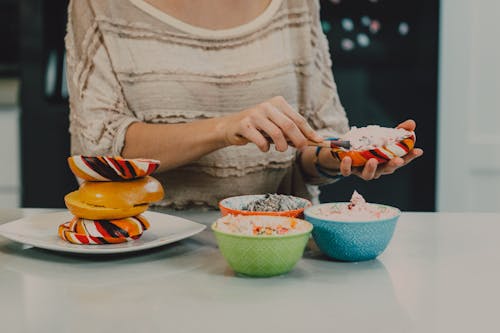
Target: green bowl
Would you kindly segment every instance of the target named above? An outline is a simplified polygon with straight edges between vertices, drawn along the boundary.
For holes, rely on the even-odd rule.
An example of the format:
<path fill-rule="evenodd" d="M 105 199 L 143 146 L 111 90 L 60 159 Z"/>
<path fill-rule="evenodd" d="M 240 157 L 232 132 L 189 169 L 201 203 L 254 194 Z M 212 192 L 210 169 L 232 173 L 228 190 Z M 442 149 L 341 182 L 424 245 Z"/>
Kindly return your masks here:
<path fill-rule="evenodd" d="M 305 223 L 309 226 L 305 232 L 291 234 L 267 236 L 263 235 L 256 236 L 227 233 L 216 229 L 215 224 L 212 224 L 212 229 L 214 233 L 220 250 L 230 266 L 236 273 L 248 276 L 257 277 L 267 277 L 285 274 L 292 270 L 296 263 L 301 259 L 312 230 L 312 225 L 306 221 L 297 219 L 301 223 Z M 270 216 L 265 218 L 278 219 L 290 219 L 287 217 L 272 217 Z"/>

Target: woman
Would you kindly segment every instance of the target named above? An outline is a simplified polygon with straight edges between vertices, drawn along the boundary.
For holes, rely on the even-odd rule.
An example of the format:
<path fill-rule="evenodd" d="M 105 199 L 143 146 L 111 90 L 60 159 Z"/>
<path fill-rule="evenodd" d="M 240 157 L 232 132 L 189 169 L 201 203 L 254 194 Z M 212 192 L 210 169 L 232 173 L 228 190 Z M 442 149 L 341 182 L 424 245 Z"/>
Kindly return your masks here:
<path fill-rule="evenodd" d="M 421 149 L 415 149 L 403 159 L 397 158 L 381 166 L 371 159 L 363 169 L 351 168 L 351 160 L 347 158 L 340 163 L 327 151 L 307 146 L 307 140 L 319 142 L 326 136 L 336 136 L 348 130 L 348 122 L 333 79 L 327 41 L 321 30 L 318 0 L 198 0 L 184 1 L 162 0 L 79 0 L 70 2 L 68 32 L 66 40 L 71 111 L 72 154 L 121 155 L 128 158 L 153 158 L 162 161 L 157 176 L 166 188 L 166 198 L 162 205 L 181 208 L 193 205 L 215 206 L 221 198 L 233 195 L 272 192 L 285 193 L 309 197 L 305 183 L 316 184 L 332 182 L 340 175 L 347 176 L 353 174 L 368 180 L 389 174 L 422 154 Z M 399 125 L 413 131 L 415 125 L 412 120 Z"/>

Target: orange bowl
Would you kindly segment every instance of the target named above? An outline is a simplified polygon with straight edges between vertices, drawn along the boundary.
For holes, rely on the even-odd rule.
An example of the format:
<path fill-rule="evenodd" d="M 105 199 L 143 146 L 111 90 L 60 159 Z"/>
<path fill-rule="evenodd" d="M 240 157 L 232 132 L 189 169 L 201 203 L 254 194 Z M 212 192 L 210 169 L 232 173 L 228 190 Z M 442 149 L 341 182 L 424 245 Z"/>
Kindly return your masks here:
<path fill-rule="evenodd" d="M 231 197 L 224 199 L 219 202 L 219 208 L 222 216 L 229 215 L 254 215 L 277 216 L 281 216 L 301 218 L 306 207 L 312 206 L 311 201 L 303 198 L 289 196 L 296 204 L 297 208 L 288 210 L 276 211 L 252 211 L 244 209 L 248 204 L 256 200 L 262 199 L 266 196 L 263 194 L 258 195 L 247 195 Z"/>

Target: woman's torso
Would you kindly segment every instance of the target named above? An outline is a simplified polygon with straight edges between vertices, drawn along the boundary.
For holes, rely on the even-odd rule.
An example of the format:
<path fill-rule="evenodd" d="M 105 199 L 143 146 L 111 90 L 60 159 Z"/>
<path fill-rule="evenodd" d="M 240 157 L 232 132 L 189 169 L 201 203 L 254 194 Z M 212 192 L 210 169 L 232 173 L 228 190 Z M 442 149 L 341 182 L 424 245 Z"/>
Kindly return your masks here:
<path fill-rule="evenodd" d="M 128 107 L 140 121 L 152 123 L 178 123 L 227 115 L 258 104 L 274 96 L 282 95 L 297 111 L 305 112 L 312 107 L 307 97 L 307 80 L 314 69 L 313 42 L 311 38 L 311 15 L 306 0 L 273 0 L 265 11 L 251 22 L 232 29 L 212 31 L 191 26 L 169 16 L 141 0 L 117 0 L 102 2 L 95 2 L 97 7 L 96 20 Z M 166 197 L 163 204 L 178 207 L 193 205 L 215 206 L 221 198 L 232 195 L 271 192 L 292 192 L 291 170 L 295 159 L 295 150 L 291 147 L 285 154 L 272 149 L 267 153 L 262 153 L 252 144 L 219 150 L 183 167 L 157 175 L 166 188 Z"/>

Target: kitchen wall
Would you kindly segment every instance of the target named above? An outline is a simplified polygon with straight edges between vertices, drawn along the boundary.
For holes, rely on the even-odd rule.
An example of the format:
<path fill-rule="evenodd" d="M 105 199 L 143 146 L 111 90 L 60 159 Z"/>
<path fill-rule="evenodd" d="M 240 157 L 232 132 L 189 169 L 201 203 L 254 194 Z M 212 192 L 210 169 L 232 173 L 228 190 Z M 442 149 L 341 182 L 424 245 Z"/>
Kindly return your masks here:
<path fill-rule="evenodd" d="M 20 202 L 20 169 L 19 138 L 19 109 L 17 104 L 18 80 L 14 79 L 5 79 L 0 79 L 0 174 L 0 208 L 7 208 L 18 207 Z"/>
<path fill-rule="evenodd" d="M 19 49 L 18 45 L 19 25 L 19 13 L 18 8 L 19 4 L 19 0 L 0 0 L 0 39 L 2 43 L 0 55 L 0 208 L 9 207 L 18 207 L 20 203 L 20 139 L 19 122 L 20 112 L 18 103 L 19 81 Z"/>
<path fill-rule="evenodd" d="M 500 13 L 500 0 L 442 0 L 440 79 L 439 125 L 437 207 L 441 211 L 475 211 L 500 212 L 500 207 L 500 84 L 500 45 L 498 41 L 498 13 Z"/>

